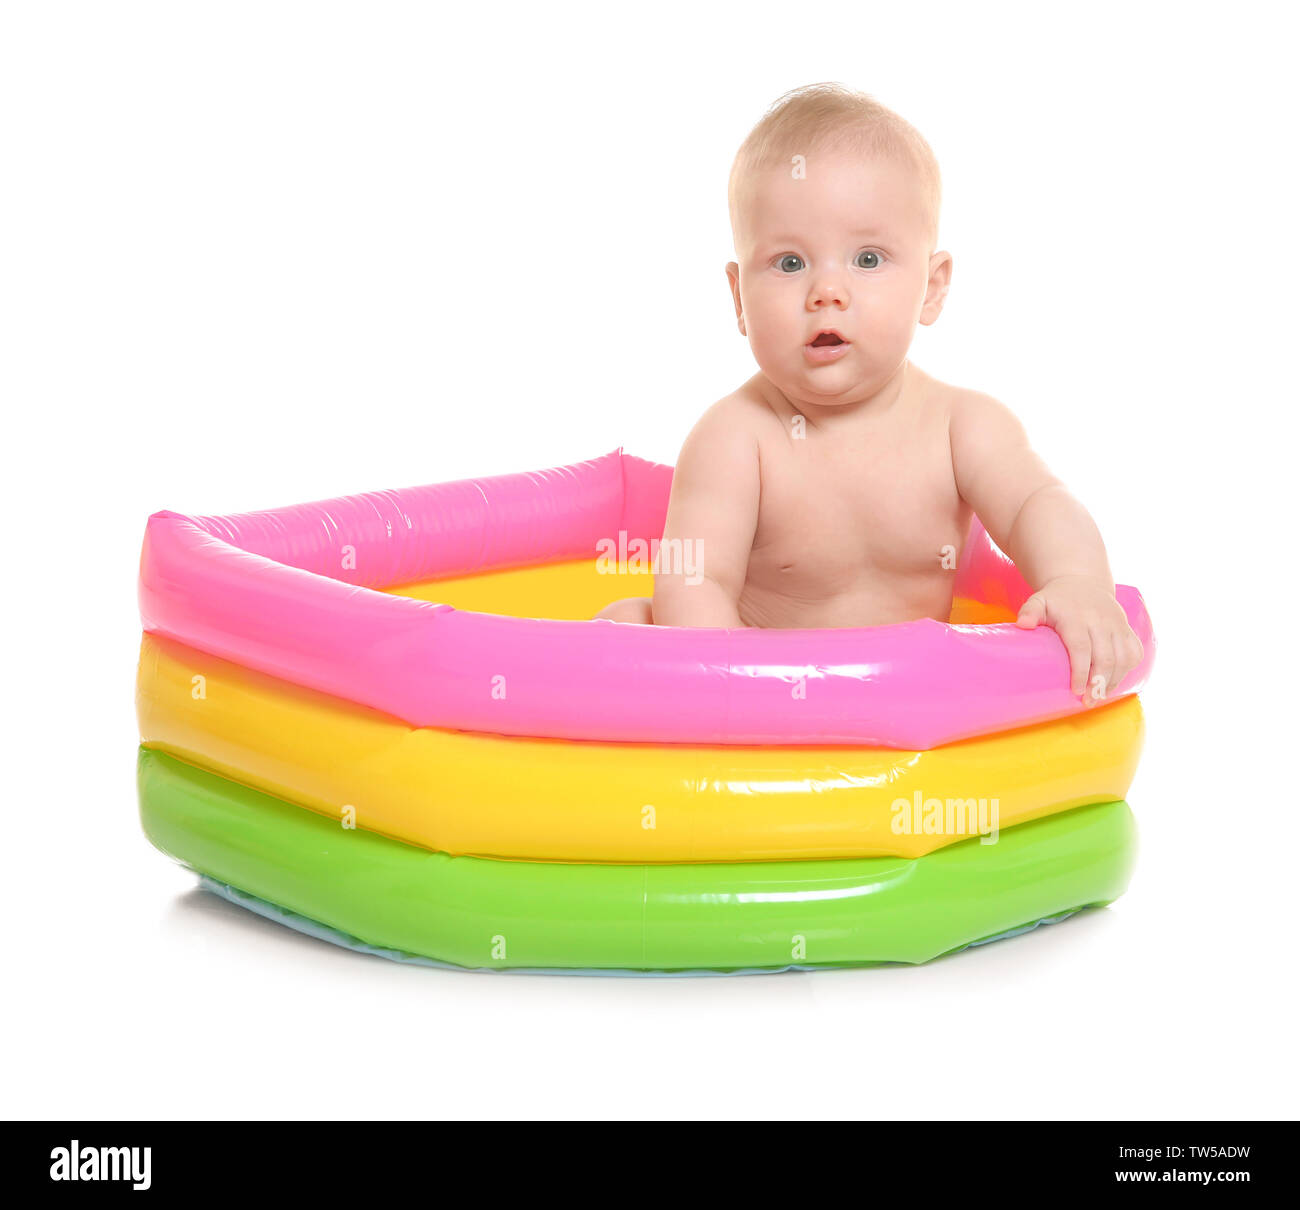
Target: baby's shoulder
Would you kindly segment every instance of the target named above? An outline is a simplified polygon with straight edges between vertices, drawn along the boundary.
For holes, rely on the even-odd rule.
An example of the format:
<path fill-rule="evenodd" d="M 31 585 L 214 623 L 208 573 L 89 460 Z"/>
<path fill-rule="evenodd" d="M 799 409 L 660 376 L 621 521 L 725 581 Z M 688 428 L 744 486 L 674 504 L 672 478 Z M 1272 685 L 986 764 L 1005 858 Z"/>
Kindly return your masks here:
<path fill-rule="evenodd" d="M 1014 415 L 1004 403 L 986 392 L 941 381 L 928 375 L 923 375 L 924 381 L 922 394 L 927 406 L 951 421 L 967 424 L 974 424 L 1007 418 L 1014 420 Z"/>
<path fill-rule="evenodd" d="M 757 457 L 758 444 L 765 429 L 772 424 L 772 411 L 763 398 L 746 383 L 735 391 L 719 399 L 709 406 L 696 422 L 686 440 L 683 452 L 717 452 L 724 449 L 737 454 L 750 451 Z"/>
<path fill-rule="evenodd" d="M 702 418 L 710 423 L 756 432 L 773 421 L 773 410 L 771 404 L 757 383 L 756 379 L 751 379 L 711 405 Z"/>

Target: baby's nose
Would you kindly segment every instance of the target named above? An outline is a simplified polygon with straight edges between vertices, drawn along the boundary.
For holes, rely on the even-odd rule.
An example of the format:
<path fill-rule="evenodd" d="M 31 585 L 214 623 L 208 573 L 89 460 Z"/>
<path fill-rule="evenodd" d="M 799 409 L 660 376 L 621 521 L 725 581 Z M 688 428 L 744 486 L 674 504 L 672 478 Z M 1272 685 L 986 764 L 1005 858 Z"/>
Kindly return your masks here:
<path fill-rule="evenodd" d="M 810 302 L 813 308 L 836 306 L 841 308 L 847 305 L 848 295 L 843 283 L 828 279 L 820 282 L 815 285 L 810 295 Z"/>

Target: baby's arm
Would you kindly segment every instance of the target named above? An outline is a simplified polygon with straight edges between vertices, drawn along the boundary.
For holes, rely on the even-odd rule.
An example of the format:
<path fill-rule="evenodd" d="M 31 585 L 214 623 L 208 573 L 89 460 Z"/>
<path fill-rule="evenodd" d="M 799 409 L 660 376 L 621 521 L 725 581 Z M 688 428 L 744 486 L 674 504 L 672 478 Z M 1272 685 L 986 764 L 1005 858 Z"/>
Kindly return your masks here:
<path fill-rule="evenodd" d="M 1043 622 L 1055 629 L 1070 656 L 1072 693 L 1101 698 L 1141 661 L 1142 649 L 1114 595 L 1114 585 L 1101 535 L 1089 514 L 1030 448 L 1022 425 L 1006 407 L 990 397 L 964 391 L 954 404 L 950 419 L 950 441 L 958 491 L 980 518 L 993 540 L 1011 557 L 1035 591 L 1021 609 L 1017 624 L 1030 629 Z"/>
<path fill-rule="evenodd" d="M 758 518 L 759 474 L 757 438 L 732 399 L 712 407 L 698 422 L 685 441 L 675 468 L 653 597 L 653 622 L 662 626 L 738 628 L 742 626 L 737 604 L 745 583 Z M 674 540 L 682 542 L 686 557 L 674 563 L 671 544 Z"/>

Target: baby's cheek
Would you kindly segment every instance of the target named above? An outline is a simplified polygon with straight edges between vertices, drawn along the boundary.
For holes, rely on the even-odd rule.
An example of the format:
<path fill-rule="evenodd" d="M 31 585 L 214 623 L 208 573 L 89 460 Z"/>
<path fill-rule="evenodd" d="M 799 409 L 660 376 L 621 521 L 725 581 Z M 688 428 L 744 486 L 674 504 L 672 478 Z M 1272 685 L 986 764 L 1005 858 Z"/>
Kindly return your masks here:
<path fill-rule="evenodd" d="M 756 315 L 747 318 L 747 329 L 750 339 L 756 350 L 761 350 L 771 357 L 788 359 L 802 354 L 803 330 L 797 317 L 793 318 L 779 312 L 761 311 Z"/>
<path fill-rule="evenodd" d="M 906 298 L 882 300 L 868 320 L 869 334 L 873 345 L 882 352 L 893 354 L 906 351 L 914 335 L 916 319 Z"/>

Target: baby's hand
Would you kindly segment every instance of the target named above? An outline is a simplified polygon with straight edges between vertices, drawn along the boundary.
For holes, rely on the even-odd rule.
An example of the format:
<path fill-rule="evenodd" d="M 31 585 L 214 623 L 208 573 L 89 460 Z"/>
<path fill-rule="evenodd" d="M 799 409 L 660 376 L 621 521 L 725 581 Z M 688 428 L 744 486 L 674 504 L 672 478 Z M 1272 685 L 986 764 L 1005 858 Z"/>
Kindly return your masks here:
<path fill-rule="evenodd" d="M 1113 593 L 1106 584 L 1087 576 L 1065 575 L 1047 582 L 1025 602 L 1017 619 L 1017 626 L 1030 629 L 1044 623 L 1056 630 L 1068 653 L 1071 667 L 1071 693 L 1084 696 L 1085 705 L 1101 700 L 1141 661 L 1143 649 Z"/>

